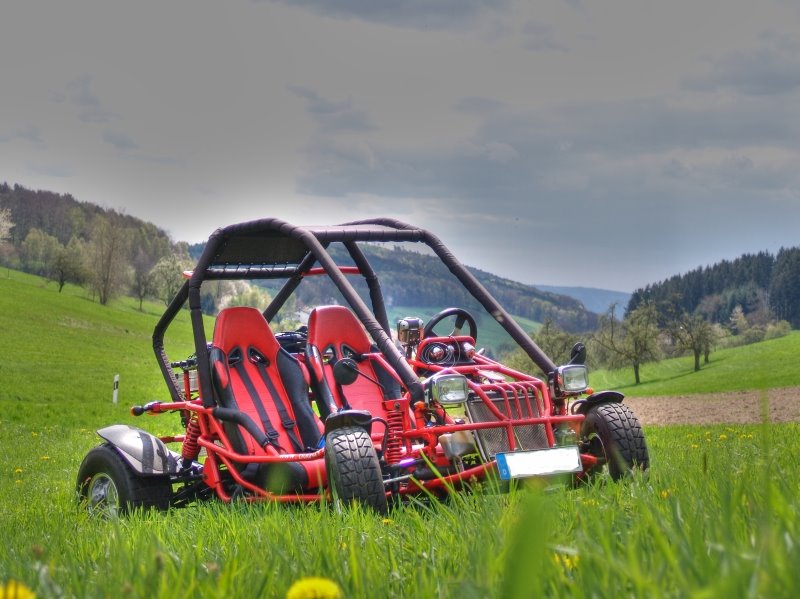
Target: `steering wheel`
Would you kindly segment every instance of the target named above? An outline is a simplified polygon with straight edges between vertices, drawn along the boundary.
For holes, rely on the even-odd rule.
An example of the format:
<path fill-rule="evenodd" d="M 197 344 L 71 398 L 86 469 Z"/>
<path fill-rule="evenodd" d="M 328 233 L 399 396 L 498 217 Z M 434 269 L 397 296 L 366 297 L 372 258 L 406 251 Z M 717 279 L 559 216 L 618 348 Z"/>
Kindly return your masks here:
<path fill-rule="evenodd" d="M 462 328 L 466 322 L 469 328 L 469 335 L 473 340 L 477 340 L 477 325 L 473 316 L 468 312 L 461 308 L 448 308 L 436 314 L 428 321 L 423 330 L 423 337 L 427 338 L 434 335 L 434 327 L 447 317 L 456 316 L 455 325 L 449 336 L 457 336 L 462 334 Z"/>

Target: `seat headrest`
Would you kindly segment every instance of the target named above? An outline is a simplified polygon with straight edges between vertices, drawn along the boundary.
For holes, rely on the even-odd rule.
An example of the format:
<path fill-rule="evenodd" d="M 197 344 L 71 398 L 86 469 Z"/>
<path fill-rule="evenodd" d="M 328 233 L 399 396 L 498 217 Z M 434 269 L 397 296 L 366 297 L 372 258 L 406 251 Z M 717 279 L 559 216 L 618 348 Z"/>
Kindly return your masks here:
<path fill-rule="evenodd" d="M 246 349 L 250 347 L 256 348 L 266 357 L 273 359 L 280 348 L 279 344 L 267 322 L 259 310 L 251 307 L 232 307 L 221 310 L 217 317 L 214 329 L 213 344 L 223 350 L 226 354 L 236 347 Z"/>
<path fill-rule="evenodd" d="M 371 343 L 361 323 L 349 308 L 342 306 L 333 305 L 316 307 L 310 314 L 308 324 L 308 341 L 322 350 L 330 345 L 346 345 L 358 353 L 368 353 L 371 349 Z"/>

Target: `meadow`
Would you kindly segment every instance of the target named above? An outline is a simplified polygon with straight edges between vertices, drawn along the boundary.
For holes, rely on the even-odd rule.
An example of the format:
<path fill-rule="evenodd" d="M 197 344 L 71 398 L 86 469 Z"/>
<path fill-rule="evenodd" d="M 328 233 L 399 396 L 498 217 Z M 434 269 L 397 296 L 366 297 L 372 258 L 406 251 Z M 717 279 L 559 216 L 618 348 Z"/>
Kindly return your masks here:
<path fill-rule="evenodd" d="M 800 448 L 798 423 L 781 424 L 656 427 L 646 429 L 652 464 L 650 472 L 619 483 L 604 480 L 576 489 L 561 485 L 544 488 L 531 481 L 502 495 L 490 484 L 445 501 L 404 505 L 383 518 L 358 510 L 335 511 L 323 505 L 292 506 L 207 503 L 165 513 L 139 513 L 116 521 L 89 517 L 74 501 L 75 476 L 83 455 L 99 441 L 93 430 L 112 422 L 129 422 L 162 434 L 178 428 L 177 416 L 132 418 L 129 405 L 166 397 L 151 349 L 150 334 L 162 307 L 148 303 L 141 314 L 136 303 L 124 298 L 103 309 L 74 287 L 61 294 L 37 278 L 0 270 L 0 446 L 4 458 L 0 467 L 0 584 L 17 580 L 42 597 L 283 597 L 291 584 L 305 576 L 322 576 L 335 582 L 347 597 L 687 597 L 791 597 L 800 595 L 800 525 L 796 460 Z M 728 351 L 745 353 L 750 372 L 771 368 L 776 373 L 774 350 L 762 355 L 752 346 Z M 192 352 L 187 318 L 174 341 L 176 354 Z M 120 373 L 120 404 L 111 403 L 112 379 Z M 740 385 L 761 384 L 740 373 Z"/>
<path fill-rule="evenodd" d="M 721 349 L 711 352 L 709 364 L 701 364 L 701 371 L 693 372 L 693 356 L 688 356 L 643 364 L 640 371 L 641 383 L 635 386 L 632 367 L 610 371 L 602 370 L 590 372 L 590 382 L 594 388 L 615 388 L 630 396 L 646 397 L 739 391 L 800 386 L 800 369 L 797 364 L 800 353 L 800 331 L 792 331 L 789 335 L 741 347 Z"/>

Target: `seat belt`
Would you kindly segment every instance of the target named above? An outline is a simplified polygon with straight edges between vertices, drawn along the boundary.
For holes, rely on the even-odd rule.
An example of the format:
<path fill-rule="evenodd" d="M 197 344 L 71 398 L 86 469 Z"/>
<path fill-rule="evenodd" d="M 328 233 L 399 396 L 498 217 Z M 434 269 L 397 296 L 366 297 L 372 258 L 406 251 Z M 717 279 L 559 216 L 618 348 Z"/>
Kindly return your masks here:
<path fill-rule="evenodd" d="M 260 419 L 270 443 L 272 445 L 278 449 L 283 449 L 278 442 L 279 434 L 270 421 L 259 395 L 246 371 L 243 360 L 239 359 L 232 365 L 239 375 L 245 386 L 258 413 Z"/>
<path fill-rule="evenodd" d="M 283 426 L 296 452 L 299 453 L 305 452 L 305 448 L 297 436 L 296 429 L 296 423 L 290 416 L 287 409 L 266 369 L 269 363 L 266 357 L 251 348 L 248 352 L 248 356 L 252 363 L 254 363 L 259 373 L 271 396 L 276 407 Z"/>

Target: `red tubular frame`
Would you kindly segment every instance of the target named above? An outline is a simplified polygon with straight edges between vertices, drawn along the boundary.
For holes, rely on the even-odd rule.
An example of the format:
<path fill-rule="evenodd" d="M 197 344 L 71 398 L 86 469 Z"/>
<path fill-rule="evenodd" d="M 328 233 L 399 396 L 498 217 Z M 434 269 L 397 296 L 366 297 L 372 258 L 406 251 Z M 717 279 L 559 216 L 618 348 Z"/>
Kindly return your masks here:
<path fill-rule="evenodd" d="M 265 448 L 267 454 L 258 456 L 243 454 L 228 449 L 231 445 L 223 429 L 213 415 L 213 408 L 205 408 L 199 398 L 188 402 L 157 403 L 152 405 L 151 413 L 156 414 L 184 410 L 198 415 L 197 422 L 201 432 L 196 441 L 198 446 L 207 451 L 206 464 L 212 466 L 203 468 L 204 480 L 220 499 L 226 503 L 231 501 L 231 496 L 225 492 L 219 467 L 221 463 L 225 465 L 228 473 L 235 482 L 256 495 L 241 498 L 247 501 L 257 501 L 268 500 L 286 503 L 300 502 L 323 501 L 329 493 L 321 485 L 319 494 L 275 494 L 249 482 L 240 475 L 234 464 L 265 463 L 277 463 L 313 461 L 324 457 L 324 448 L 311 453 L 298 454 L 294 453 L 279 454 L 272 445 Z M 171 435 L 158 438 L 165 443 L 186 443 L 186 435 Z M 222 445 L 216 444 L 217 439 Z"/>

